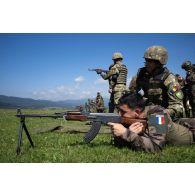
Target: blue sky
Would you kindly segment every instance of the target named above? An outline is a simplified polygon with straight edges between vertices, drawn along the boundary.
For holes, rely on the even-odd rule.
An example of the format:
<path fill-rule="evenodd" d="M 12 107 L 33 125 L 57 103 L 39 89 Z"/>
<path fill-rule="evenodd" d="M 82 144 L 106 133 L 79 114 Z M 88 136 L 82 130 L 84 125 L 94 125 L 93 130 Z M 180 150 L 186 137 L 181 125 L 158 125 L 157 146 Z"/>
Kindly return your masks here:
<path fill-rule="evenodd" d="M 126 33 L 120 34 L 93 34 L 83 34 L 74 33 L 70 34 L 0 34 L 0 94 L 5 95 L 21 97 L 27 97 L 37 99 L 60 100 L 71 99 L 94 98 L 99 90 L 105 98 L 110 96 L 107 91 L 108 87 L 108 82 L 103 80 L 94 72 L 89 72 L 87 68 L 100 68 L 107 69 L 112 62 L 111 58 L 113 53 L 117 51 L 121 52 L 124 57 L 123 63 L 128 66 L 128 80 L 137 73 L 138 68 L 142 67 L 144 61 L 143 56 L 146 49 L 153 45 L 161 45 L 167 48 L 169 53 L 169 58 L 167 66 L 173 73 L 178 73 L 185 77 L 185 72 L 179 67 L 184 60 L 190 60 L 195 64 L 195 34 L 130 34 Z"/>

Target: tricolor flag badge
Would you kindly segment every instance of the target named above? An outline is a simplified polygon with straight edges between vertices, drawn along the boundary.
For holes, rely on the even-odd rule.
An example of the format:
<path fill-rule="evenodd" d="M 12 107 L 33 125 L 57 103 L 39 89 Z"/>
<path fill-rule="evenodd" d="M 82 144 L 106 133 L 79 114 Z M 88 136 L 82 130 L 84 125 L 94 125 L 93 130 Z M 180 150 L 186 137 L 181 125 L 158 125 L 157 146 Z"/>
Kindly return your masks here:
<path fill-rule="evenodd" d="M 156 115 L 156 123 L 160 125 L 163 125 L 165 123 L 164 116 L 165 115 Z"/>

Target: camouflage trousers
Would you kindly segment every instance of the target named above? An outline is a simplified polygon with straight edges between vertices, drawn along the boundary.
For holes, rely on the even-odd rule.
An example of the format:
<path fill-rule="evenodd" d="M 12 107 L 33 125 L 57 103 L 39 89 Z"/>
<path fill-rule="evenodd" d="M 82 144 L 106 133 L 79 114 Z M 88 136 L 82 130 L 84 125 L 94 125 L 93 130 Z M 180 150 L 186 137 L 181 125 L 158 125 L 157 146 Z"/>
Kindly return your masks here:
<path fill-rule="evenodd" d="M 119 100 L 126 91 L 126 85 L 122 84 L 117 84 L 114 88 L 111 94 L 109 102 L 109 113 L 113 113 L 114 112 L 118 113 L 118 104 Z"/>
<path fill-rule="evenodd" d="M 194 83 L 191 87 L 191 89 L 189 95 L 189 102 L 192 109 L 192 117 L 195 118 L 195 85 Z"/>
<path fill-rule="evenodd" d="M 195 140 L 193 139 L 193 135 L 195 132 L 194 130 L 195 126 L 195 119 L 191 118 L 181 118 L 180 120 L 172 124 L 172 127 L 170 128 L 166 134 L 166 140 L 168 143 L 180 145 L 187 144 L 192 144 Z"/>

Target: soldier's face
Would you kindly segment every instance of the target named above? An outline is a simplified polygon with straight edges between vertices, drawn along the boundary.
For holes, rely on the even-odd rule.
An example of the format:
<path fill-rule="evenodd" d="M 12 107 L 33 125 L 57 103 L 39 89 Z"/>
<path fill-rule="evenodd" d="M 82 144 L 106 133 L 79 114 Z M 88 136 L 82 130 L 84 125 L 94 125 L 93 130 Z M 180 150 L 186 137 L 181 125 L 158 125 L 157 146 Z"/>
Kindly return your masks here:
<path fill-rule="evenodd" d="M 145 65 L 147 72 L 152 73 L 157 67 L 157 65 L 155 61 L 154 60 L 146 59 L 145 60 Z"/>
<path fill-rule="evenodd" d="M 181 82 L 182 78 L 181 76 L 180 76 L 178 76 L 178 80 L 180 80 Z"/>
<path fill-rule="evenodd" d="M 119 106 L 119 115 L 123 117 L 136 118 L 138 118 L 138 112 L 137 114 L 136 110 L 133 110 L 129 108 L 126 104 L 122 104 L 124 105 Z"/>

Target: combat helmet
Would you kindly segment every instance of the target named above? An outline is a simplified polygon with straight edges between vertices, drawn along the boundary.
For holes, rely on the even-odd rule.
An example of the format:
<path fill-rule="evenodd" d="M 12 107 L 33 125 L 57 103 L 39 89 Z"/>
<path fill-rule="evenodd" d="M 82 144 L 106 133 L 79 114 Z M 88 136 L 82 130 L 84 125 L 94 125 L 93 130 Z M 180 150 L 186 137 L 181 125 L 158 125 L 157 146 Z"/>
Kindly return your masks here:
<path fill-rule="evenodd" d="M 168 59 L 168 53 L 167 49 L 161 46 L 154 46 L 150 47 L 145 51 L 144 56 L 145 59 L 150 59 L 159 61 L 162 65 L 168 64 L 167 63 Z"/>
<path fill-rule="evenodd" d="M 187 60 L 189 61 L 184 61 L 181 66 L 181 68 L 187 70 L 188 68 L 189 70 L 192 65 L 191 61 Z"/>
<path fill-rule="evenodd" d="M 115 52 L 112 56 L 112 60 L 121 59 L 123 59 L 123 55 L 119 52 Z"/>

